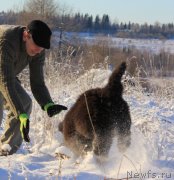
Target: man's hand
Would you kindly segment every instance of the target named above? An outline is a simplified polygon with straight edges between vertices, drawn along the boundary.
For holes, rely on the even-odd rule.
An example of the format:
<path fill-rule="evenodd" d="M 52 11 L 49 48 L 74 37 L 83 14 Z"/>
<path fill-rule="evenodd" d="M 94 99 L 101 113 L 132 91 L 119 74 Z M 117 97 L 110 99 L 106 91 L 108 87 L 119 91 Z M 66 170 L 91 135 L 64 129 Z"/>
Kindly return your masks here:
<path fill-rule="evenodd" d="M 51 117 L 59 113 L 63 110 L 67 110 L 67 107 L 66 107 L 62 105 L 55 104 L 51 103 L 47 104 L 44 108 L 47 112 L 48 116 Z"/>
<path fill-rule="evenodd" d="M 27 142 L 30 142 L 29 133 L 29 122 L 30 124 L 29 119 L 27 114 L 21 114 L 19 115 L 20 125 L 20 130 L 22 138 Z"/>

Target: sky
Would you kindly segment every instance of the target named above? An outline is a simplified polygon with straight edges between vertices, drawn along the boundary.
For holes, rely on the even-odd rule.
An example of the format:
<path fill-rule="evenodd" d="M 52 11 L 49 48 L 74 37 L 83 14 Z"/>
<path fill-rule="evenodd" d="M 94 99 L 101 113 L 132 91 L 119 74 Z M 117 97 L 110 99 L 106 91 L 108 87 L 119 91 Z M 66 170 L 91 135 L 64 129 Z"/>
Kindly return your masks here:
<path fill-rule="evenodd" d="M 94 16 L 98 15 L 102 18 L 103 14 L 108 14 L 112 22 L 116 21 L 117 22 L 131 22 L 143 24 L 144 23 L 154 24 L 155 22 L 164 23 L 169 23 L 174 22 L 174 0 L 55 0 L 62 4 L 65 4 L 67 7 L 72 9 L 72 12 L 80 12 L 84 14 L 87 13 Z M 25 0 L 1 0 L 0 11 L 4 10 L 5 11 L 9 9 L 11 9 L 22 6 L 22 5 Z"/>

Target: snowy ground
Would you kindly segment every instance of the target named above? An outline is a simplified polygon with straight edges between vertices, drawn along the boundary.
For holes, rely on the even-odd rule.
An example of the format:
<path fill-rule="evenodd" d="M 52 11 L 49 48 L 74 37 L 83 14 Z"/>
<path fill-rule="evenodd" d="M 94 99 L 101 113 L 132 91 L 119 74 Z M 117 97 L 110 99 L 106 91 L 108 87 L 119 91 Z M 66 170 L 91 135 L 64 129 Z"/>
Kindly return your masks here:
<path fill-rule="evenodd" d="M 126 47 L 130 49 L 135 49 L 133 48 L 143 51 L 147 51 L 149 52 L 158 54 L 159 53 L 162 51 L 167 52 L 173 54 L 174 54 L 174 40 L 168 40 L 150 39 L 140 39 L 122 38 L 114 38 L 109 36 L 104 38 L 103 37 L 103 41 L 108 41 L 108 44 L 112 47 L 117 47 L 122 48 L 122 49 Z M 97 38 L 92 38 L 88 39 L 88 38 L 86 39 L 90 42 L 97 42 Z M 99 37 L 98 40 L 100 39 Z"/>
<path fill-rule="evenodd" d="M 71 42 L 70 38 L 75 37 L 76 39 L 80 39 L 79 38 L 83 41 L 84 40 L 90 44 L 97 44 L 102 42 L 102 41 L 106 43 L 107 42 L 110 47 L 117 47 L 122 49 L 124 48 L 135 49 L 133 48 L 143 51 L 147 51 L 149 52 L 158 54 L 159 53 L 162 51 L 174 54 L 174 40 L 172 39 L 162 39 L 164 40 L 156 39 L 137 39 L 125 38 L 121 38 L 113 37 L 108 34 L 108 36 L 102 36 L 94 34 L 86 33 L 64 33 L 65 42 L 70 43 Z M 54 32 L 54 37 L 56 41 L 53 44 L 57 42 L 59 42 L 59 32 Z"/>
<path fill-rule="evenodd" d="M 169 91 L 160 89 L 158 93 L 151 94 L 143 92 L 140 86 L 126 86 L 124 97 L 130 106 L 132 121 L 132 143 L 127 152 L 123 155 L 118 152 L 116 142 L 114 142 L 110 151 L 109 158 L 106 162 L 101 163 L 96 160 L 92 153 L 90 153 L 83 159 L 81 158 L 75 159 L 72 155 L 70 159 L 61 159 L 56 156 L 56 152 L 62 152 L 71 155 L 69 151 L 62 146 L 63 139 L 61 134 L 57 130 L 58 123 L 63 119 L 65 112 L 63 112 L 56 117 L 52 118 L 48 118 L 44 111 L 43 113 L 38 105 L 34 100 L 33 111 L 31 117 L 31 128 L 30 132 L 31 144 L 25 144 L 24 142 L 18 153 L 11 156 L 0 157 L 0 179 L 4 180 L 8 179 L 15 180 L 32 180 L 47 179 L 52 180 L 57 179 L 98 180 L 103 180 L 107 178 L 113 178 L 117 179 L 121 178 L 140 179 L 174 179 L 174 102 L 173 94 L 170 94 L 171 89 L 169 87 Z M 108 70 L 96 69 L 88 72 L 83 76 L 66 84 L 62 79 L 57 80 L 56 84 L 52 81 L 48 84 L 51 93 L 56 101 L 67 106 L 70 108 L 79 94 L 85 90 L 94 87 L 101 87 L 106 84 L 110 71 Z M 2 133 L 2 127 L 0 133 Z"/>

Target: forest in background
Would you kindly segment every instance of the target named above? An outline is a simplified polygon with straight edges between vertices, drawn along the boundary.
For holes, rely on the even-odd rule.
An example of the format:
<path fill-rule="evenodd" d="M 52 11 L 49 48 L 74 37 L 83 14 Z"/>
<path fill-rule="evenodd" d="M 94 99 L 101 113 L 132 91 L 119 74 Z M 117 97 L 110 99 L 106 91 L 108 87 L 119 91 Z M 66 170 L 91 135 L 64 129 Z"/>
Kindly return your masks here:
<path fill-rule="evenodd" d="M 78 12 L 74 13 L 70 8 L 62 5 L 54 0 L 27 0 L 21 8 L 12 9 L 5 12 L 5 11 L 0 12 L 0 24 L 19 24 L 26 25 L 27 22 L 33 19 L 40 19 L 45 21 L 55 30 L 62 30 L 69 32 L 82 32 L 95 33 L 107 35 L 109 34 L 116 37 L 125 38 L 142 38 L 147 39 L 145 38 L 168 39 L 174 39 L 174 25 L 172 21 L 166 24 L 161 24 L 159 21 L 153 24 L 143 23 L 145 24 L 140 24 L 132 22 L 124 23 L 126 22 L 112 22 L 108 14 L 104 14 L 101 18 L 98 14 L 94 17 L 89 14 L 82 14 Z"/>
<path fill-rule="evenodd" d="M 55 31 L 98 33 L 104 35 L 112 34 L 112 37 L 131 38 L 141 38 L 148 39 L 146 38 L 170 39 L 174 38 L 174 23 L 162 24 L 157 22 L 153 25 L 149 25 L 146 23 L 142 25 L 129 22 L 128 24 L 124 23 L 111 22 L 109 15 L 105 14 L 101 17 L 98 16 L 94 17 L 92 15 L 75 13 L 67 7 L 56 3 L 55 0 L 26 0 L 22 8 L 10 10 L 6 12 L 0 12 L 0 24 L 17 24 L 26 25 L 30 21 L 34 19 L 40 19 L 46 22 Z M 50 59 L 56 68 L 55 63 L 62 67 L 64 64 L 68 64 L 68 71 L 76 71 L 79 66 L 80 75 L 83 70 L 91 69 L 91 67 L 99 68 L 103 64 L 108 64 L 114 67 L 124 60 L 131 61 L 129 68 L 130 74 L 135 74 L 137 65 L 144 68 L 146 73 L 141 73 L 141 77 L 148 76 L 153 76 L 157 77 L 162 76 L 173 76 L 174 59 L 174 55 L 162 50 L 159 54 L 152 54 L 147 51 L 141 51 L 136 49 L 111 47 L 111 42 L 98 38 L 98 43 L 90 44 L 83 42 L 83 45 L 77 37 L 71 37 L 71 40 L 64 42 L 64 33 L 60 34 L 59 39 L 59 43 L 47 53 L 47 59 Z"/>

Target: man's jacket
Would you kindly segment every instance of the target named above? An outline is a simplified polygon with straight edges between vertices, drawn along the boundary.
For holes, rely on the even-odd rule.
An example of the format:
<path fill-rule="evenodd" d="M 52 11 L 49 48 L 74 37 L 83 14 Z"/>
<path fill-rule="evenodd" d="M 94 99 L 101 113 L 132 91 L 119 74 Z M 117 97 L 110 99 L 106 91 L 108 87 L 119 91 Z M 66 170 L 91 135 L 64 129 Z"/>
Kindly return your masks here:
<path fill-rule="evenodd" d="M 17 94 L 15 87 L 16 77 L 27 65 L 29 65 L 30 77 L 30 83 L 32 92 L 35 98 L 41 107 L 48 103 L 48 102 L 52 102 L 49 92 L 44 82 L 43 67 L 45 59 L 45 50 L 38 55 L 31 57 L 27 54 L 25 46 L 25 42 L 23 40 L 23 32 L 25 27 L 20 26 L 16 26 L 0 25 L 0 91 L 8 103 L 12 112 L 13 112 L 16 117 L 18 117 L 20 113 L 26 113 L 23 108 L 20 98 Z"/>

